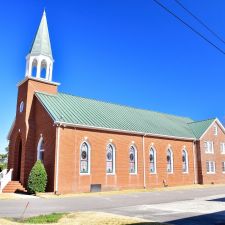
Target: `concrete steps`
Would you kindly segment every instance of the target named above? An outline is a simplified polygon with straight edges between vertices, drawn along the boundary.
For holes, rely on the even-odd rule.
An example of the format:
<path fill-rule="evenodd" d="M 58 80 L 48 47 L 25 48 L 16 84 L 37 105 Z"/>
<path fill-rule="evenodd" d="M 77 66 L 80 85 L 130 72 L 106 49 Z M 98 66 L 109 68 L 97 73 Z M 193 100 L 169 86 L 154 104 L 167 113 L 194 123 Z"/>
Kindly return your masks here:
<path fill-rule="evenodd" d="M 12 193 L 21 192 L 26 193 L 27 191 L 22 185 L 19 181 L 10 181 L 3 190 L 2 192 L 5 193 Z"/>

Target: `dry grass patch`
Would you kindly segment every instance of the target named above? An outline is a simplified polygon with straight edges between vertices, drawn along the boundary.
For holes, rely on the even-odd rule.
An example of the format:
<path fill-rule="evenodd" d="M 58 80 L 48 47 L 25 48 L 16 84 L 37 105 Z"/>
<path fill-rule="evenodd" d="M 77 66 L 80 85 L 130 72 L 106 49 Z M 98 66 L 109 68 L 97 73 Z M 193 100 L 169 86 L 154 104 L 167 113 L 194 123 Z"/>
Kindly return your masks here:
<path fill-rule="evenodd" d="M 54 222 L 54 223 L 49 222 L 44 223 L 43 218 L 43 216 L 39 217 L 42 219 L 40 224 L 50 225 L 124 225 L 128 224 L 143 225 L 163 225 L 162 223 L 148 222 L 144 220 L 136 218 L 129 217 L 116 215 L 107 213 L 97 212 L 76 212 L 78 213 L 73 213 L 62 215 L 62 217 L 58 222 Z M 32 223 L 30 223 L 20 222 L 7 219 L 0 219 L 0 225 L 28 225 Z M 30 221 L 34 221 L 32 218 L 30 218 L 25 220 L 28 222 Z M 34 217 L 36 222 L 38 217 Z M 52 218 L 52 214 L 48 216 Z"/>

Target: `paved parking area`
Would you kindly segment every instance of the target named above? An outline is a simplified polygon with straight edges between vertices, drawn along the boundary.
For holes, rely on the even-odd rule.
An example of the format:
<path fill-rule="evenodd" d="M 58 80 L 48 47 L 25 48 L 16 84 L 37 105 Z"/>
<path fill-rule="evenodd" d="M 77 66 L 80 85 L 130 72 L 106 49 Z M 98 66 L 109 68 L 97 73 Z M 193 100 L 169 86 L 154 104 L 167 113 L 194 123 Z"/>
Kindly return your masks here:
<path fill-rule="evenodd" d="M 206 197 L 202 198 L 198 198 L 191 200 L 180 201 L 176 201 L 168 203 L 153 204 L 147 205 L 140 205 L 127 207 L 123 207 L 111 209 L 105 211 L 109 212 L 122 215 L 132 216 L 145 219 L 152 221 L 162 222 L 166 222 L 171 224 L 188 225 L 200 225 L 198 224 L 205 225 L 225 225 L 225 195 L 216 195 L 214 196 Z"/>
<path fill-rule="evenodd" d="M 138 192 L 122 194 L 117 194 L 109 195 L 105 194 L 97 195 L 89 195 L 73 197 L 59 198 L 51 198 L 47 199 L 41 198 L 33 198 L 13 200 L 0 200 L 0 217 L 20 217 L 22 214 L 27 204 L 29 204 L 24 216 L 31 216 L 56 212 L 92 211 L 100 211 L 141 218 L 152 221 L 167 222 L 171 224 L 182 225 L 190 224 L 193 225 L 225 225 L 225 186 L 213 186 L 207 188 L 203 187 L 203 188 L 162 191 L 146 192 Z"/>

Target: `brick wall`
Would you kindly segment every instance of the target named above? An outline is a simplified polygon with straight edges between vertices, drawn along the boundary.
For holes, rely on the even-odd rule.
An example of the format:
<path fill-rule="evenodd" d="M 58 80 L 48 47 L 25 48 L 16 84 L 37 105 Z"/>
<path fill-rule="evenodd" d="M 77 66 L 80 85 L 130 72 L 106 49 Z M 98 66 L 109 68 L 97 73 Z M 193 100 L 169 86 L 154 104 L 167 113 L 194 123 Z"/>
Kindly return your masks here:
<path fill-rule="evenodd" d="M 199 162 L 202 164 L 198 166 L 200 169 L 199 171 L 202 178 L 201 182 L 205 184 L 214 183 L 225 183 L 225 175 L 222 171 L 222 161 L 225 161 L 225 154 L 221 154 L 220 149 L 220 144 L 221 142 L 225 142 L 225 134 L 218 124 L 216 122 L 213 124 L 216 124 L 218 128 L 218 135 L 216 136 L 214 135 L 213 130 L 213 126 L 211 126 L 209 130 L 207 132 L 202 138 L 199 142 L 199 155 L 200 157 Z M 216 169 L 215 174 L 207 174 L 206 167 L 206 161 L 215 161 L 216 167 Z M 214 149 L 214 154 L 209 154 L 205 153 L 204 144 L 205 141 L 213 141 Z"/>
<path fill-rule="evenodd" d="M 105 132 L 71 128 L 60 128 L 59 170 L 59 193 L 74 192 L 89 192 L 91 184 L 102 184 L 102 190 L 132 188 L 144 188 L 143 165 L 143 137 L 140 136 L 118 133 Z M 178 185 L 193 184 L 194 182 L 193 144 L 191 141 L 187 141 L 158 138 L 145 137 L 145 148 L 146 170 L 146 188 L 163 186 L 163 180 L 164 178 L 169 186 Z M 83 140 L 87 140 L 91 148 L 91 171 L 90 175 L 80 175 L 80 146 Z M 116 149 L 116 171 L 115 175 L 106 175 L 106 146 L 111 140 Z M 129 173 L 129 147 L 134 143 L 137 149 L 138 157 L 138 165 L 137 174 L 135 175 Z M 153 175 L 149 173 L 149 150 L 152 143 L 157 152 L 157 173 Z M 166 154 L 168 145 L 170 145 L 174 155 L 174 171 L 172 174 L 168 174 L 166 170 Z M 185 174 L 182 171 L 182 150 L 185 145 L 189 158 L 189 172 Z"/>
<path fill-rule="evenodd" d="M 54 133 L 55 135 L 54 127 L 52 127 L 53 121 L 50 122 L 51 119 L 47 113 L 42 106 L 38 106 L 37 102 L 34 98 L 35 91 L 42 91 L 48 93 L 57 93 L 57 86 L 53 84 L 45 83 L 37 80 L 27 79 L 19 85 L 18 90 L 18 95 L 16 111 L 16 120 L 9 138 L 9 159 L 8 168 L 13 168 L 13 179 L 20 180 L 22 184 L 26 186 L 29 173 L 33 165 L 36 160 L 37 143 L 40 137 L 41 132 L 47 136 L 47 131 L 52 135 L 47 137 L 49 137 L 50 141 L 46 141 L 46 145 L 51 145 L 48 143 L 54 142 L 55 144 L 55 140 Z M 18 162 L 18 158 L 19 152 L 18 143 L 22 140 L 22 149 L 21 162 Z M 24 103 L 24 110 L 21 114 L 19 111 L 19 106 L 21 101 L 25 102 Z M 19 165 L 20 163 L 20 177 L 17 176 L 18 172 Z M 48 171 L 52 169 L 48 162 L 47 164 Z M 52 188 L 51 180 L 48 188 Z M 53 164 L 54 162 L 54 152 L 53 154 Z M 48 158 L 51 156 L 46 153 Z M 52 148 L 55 148 L 54 144 Z M 52 173 L 54 174 L 54 170 Z M 48 131 L 51 130 L 51 132 Z"/>

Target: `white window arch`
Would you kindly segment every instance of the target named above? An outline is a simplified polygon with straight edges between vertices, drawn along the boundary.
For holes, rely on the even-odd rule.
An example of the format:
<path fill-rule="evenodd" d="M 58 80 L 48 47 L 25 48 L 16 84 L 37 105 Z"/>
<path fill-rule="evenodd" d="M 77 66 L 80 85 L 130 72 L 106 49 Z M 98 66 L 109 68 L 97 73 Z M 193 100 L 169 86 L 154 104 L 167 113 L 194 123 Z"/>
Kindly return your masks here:
<path fill-rule="evenodd" d="M 149 151 L 149 159 L 150 169 L 150 173 L 154 173 L 152 174 L 156 173 L 156 151 L 152 146 Z"/>
<path fill-rule="evenodd" d="M 41 136 L 38 143 L 37 150 L 37 160 L 41 160 L 43 163 L 44 157 L 44 150 L 45 152 L 44 145 L 44 140 L 42 136 Z"/>
<path fill-rule="evenodd" d="M 115 147 L 114 145 L 110 143 L 110 144 L 107 145 L 106 150 L 106 173 L 109 174 L 115 174 Z"/>
<path fill-rule="evenodd" d="M 85 141 L 81 143 L 80 148 L 80 174 L 90 174 L 90 150 L 91 152 L 90 144 L 86 141 Z"/>
<path fill-rule="evenodd" d="M 188 173 L 189 169 L 188 160 L 188 154 L 186 149 L 183 149 L 182 152 L 182 169 L 183 173 Z"/>
<path fill-rule="evenodd" d="M 129 149 L 129 156 L 130 170 L 129 169 L 130 173 L 131 174 L 137 174 L 137 150 L 135 146 L 133 145 L 131 145 Z"/>
<path fill-rule="evenodd" d="M 166 157 L 167 161 L 167 172 L 169 173 L 173 173 L 173 159 L 174 161 L 173 157 L 173 153 L 172 149 L 169 148 L 167 151 L 167 159 Z"/>

